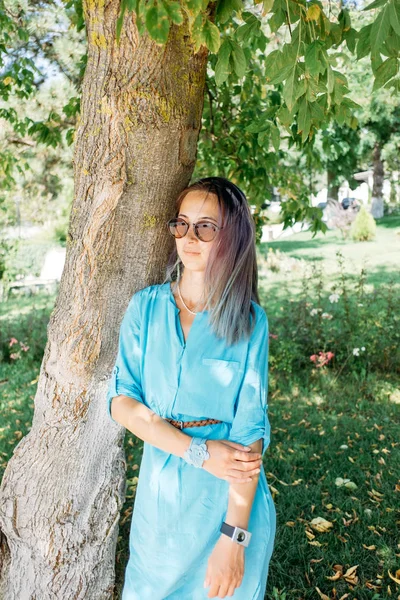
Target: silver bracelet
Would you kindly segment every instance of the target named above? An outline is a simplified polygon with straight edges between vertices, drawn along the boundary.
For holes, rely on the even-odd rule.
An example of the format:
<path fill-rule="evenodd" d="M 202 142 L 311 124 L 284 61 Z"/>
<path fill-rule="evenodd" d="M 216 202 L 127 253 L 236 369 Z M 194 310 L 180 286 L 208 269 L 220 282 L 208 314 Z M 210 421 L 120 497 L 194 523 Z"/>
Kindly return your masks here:
<path fill-rule="evenodd" d="M 185 452 L 183 457 L 185 461 L 189 464 L 198 468 L 202 467 L 205 460 L 207 460 L 210 456 L 207 447 L 206 442 L 206 438 L 192 437 L 189 447 Z"/>

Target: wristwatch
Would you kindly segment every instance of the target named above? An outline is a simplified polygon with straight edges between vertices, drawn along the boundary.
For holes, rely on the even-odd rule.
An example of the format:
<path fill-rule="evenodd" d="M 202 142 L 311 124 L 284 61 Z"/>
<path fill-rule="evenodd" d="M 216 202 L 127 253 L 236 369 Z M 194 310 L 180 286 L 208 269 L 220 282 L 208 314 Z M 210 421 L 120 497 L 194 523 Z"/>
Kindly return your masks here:
<path fill-rule="evenodd" d="M 235 542 L 246 547 L 249 545 L 250 539 L 252 534 L 248 531 L 242 528 L 233 526 L 223 522 L 221 526 L 220 531 L 229 537 Z"/>
<path fill-rule="evenodd" d="M 186 462 L 198 468 L 201 468 L 205 460 L 210 457 L 207 447 L 206 443 L 207 439 L 193 436 L 191 440 L 189 447 L 185 452 L 183 457 Z"/>

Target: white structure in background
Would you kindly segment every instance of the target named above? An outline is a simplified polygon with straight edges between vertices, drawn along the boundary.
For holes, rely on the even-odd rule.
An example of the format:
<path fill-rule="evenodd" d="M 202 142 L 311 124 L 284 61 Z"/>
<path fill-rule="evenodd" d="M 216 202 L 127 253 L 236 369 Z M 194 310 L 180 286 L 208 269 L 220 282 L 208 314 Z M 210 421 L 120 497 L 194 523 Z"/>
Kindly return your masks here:
<path fill-rule="evenodd" d="M 51 248 L 46 254 L 39 278 L 29 274 L 25 277 L 9 283 L 5 292 L 5 296 L 9 297 L 11 290 L 18 291 L 28 294 L 32 294 L 40 289 L 44 289 L 51 293 L 55 292 L 62 275 L 65 262 L 66 252 L 66 248 L 59 247 Z"/>
<path fill-rule="evenodd" d="M 370 202 L 373 186 L 373 170 L 369 170 L 363 172 L 355 173 L 353 178 L 361 183 L 353 191 L 350 187 L 348 181 L 345 181 L 339 189 L 338 196 L 339 203 L 345 198 L 355 198 L 367 206 Z M 311 198 L 312 206 L 316 206 L 321 203 L 326 203 L 328 191 L 326 187 L 319 191 L 316 195 L 313 194 Z M 385 179 L 383 183 L 383 198 L 389 202 L 391 190 L 391 183 L 389 180 Z M 396 173 L 394 178 L 396 181 Z"/>

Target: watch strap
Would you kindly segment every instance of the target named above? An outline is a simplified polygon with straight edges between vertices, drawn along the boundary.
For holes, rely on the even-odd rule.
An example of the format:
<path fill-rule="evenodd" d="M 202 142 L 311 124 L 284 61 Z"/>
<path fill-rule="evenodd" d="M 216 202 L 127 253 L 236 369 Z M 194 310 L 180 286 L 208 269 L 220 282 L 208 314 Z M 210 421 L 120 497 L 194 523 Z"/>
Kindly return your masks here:
<path fill-rule="evenodd" d="M 223 533 L 229 537 L 235 542 L 246 547 L 248 546 L 252 535 L 250 532 L 242 528 L 233 526 L 223 521 L 220 528 L 220 532 Z"/>

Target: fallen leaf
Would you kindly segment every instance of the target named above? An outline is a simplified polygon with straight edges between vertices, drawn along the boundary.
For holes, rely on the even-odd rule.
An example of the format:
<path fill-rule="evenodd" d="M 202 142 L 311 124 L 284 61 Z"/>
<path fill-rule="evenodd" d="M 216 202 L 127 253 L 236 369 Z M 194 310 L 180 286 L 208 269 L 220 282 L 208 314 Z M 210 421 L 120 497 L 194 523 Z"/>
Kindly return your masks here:
<path fill-rule="evenodd" d="M 335 581 L 339 580 L 342 576 L 342 572 L 341 571 L 337 571 L 334 576 L 325 576 L 326 578 L 327 579 L 331 581 Z"/>
<path fill-rule="evenodd" d="M 308 542 L 309 544 L 310 545 L 318 547 L 322 547 L 322 545 L 319 541 L 316 540 Z"/>
<path fill-rule="evenodd" d="M 355 585 L 358 583 L 358 575 L 357 577 L 356 571 L 359 565 L 354 565 L 356 566 L 351 567 L 343 574 L 343 578 L 349 583 Z"/>
<path fill-rule="evenodd" d="M 397 584 L 400 585 L 400 570 L 396 571 L 396 576 L 393 576 L 388 570 L 388 574 L 391 579 Z"/>
<path fill-rule="evenodd" d="M 315 530 L 321 533 L 323 533 L 327 532 L 333 527 L 333 523 L 321 517 L 316 517 L 310 521 L 310 526 Z"/>
<path fill-rule="evenodd" d="M 315 535 L 310 531 L 306 529 L 305 531 L 307 538 L 311 540 L 315 539 Z"/>
<path fill-rule="evenodd" d="M 314 588 L 316 589 L 319 595 L 322 600 L 330 600 L 330 599 L 326 594 L 322 593 L 318 587 Z"/>
<path fill-rule="evenodd" d="M 363 547 L 368 550 L 376 550 L 376 546 L 374 545 L 367 546 L 364 544 L 363 543 Z"/>

